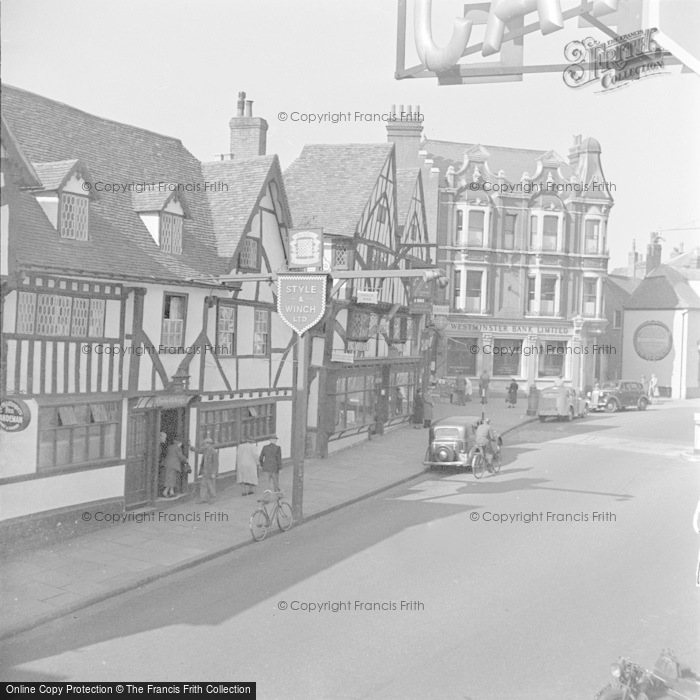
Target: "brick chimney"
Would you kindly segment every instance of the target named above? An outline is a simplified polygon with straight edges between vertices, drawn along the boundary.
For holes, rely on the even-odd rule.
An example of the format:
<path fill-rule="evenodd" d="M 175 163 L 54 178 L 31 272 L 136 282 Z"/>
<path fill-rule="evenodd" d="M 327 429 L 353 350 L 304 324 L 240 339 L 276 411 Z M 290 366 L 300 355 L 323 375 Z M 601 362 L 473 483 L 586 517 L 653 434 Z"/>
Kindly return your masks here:
<path fill-rule="evenodd" d="M 252 116 L 252 100 L 246 100 L 246 92 L 238 92 L 237 113 L 230 121 L 230 147 L 231 159 L 238 161 L 244 159 L 266 154 L 266 135 L 268 127 L 266 120 Z"/>
<path fill-rule="evenodd" d="M 387 140 L 395 144 L 397 169 L 417 167 L 421 166 L 422 160 L 419 155 L 422 130 L 423 116 L 420 112 L 420 106 L 416 105 L 414 110 L 412 105 L 408 105 L 404 110 L 404 105 L 400 105 L 400 112 L 396 112 L 396 105 L 392 105 L 391 111 L 392 119 L 387 122 Z"/>
<path fill-rule="evenodd" d="M 647 275 L 661 265 L 661 257 L 662 249 L 660 241 L 663 239 L 655 232 L 650 234 L 650 242 L 647 247 L 646 272 Z"/>

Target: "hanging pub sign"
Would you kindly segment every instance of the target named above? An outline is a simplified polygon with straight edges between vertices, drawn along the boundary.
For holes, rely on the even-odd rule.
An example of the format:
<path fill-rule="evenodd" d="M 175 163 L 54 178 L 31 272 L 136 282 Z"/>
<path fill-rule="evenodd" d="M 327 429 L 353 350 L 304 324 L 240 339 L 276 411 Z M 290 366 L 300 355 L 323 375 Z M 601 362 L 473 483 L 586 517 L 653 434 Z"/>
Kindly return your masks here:
<path fill-rule="evenodd" d="M 321 227 L 313 229 L 293 229 L 289 231 L 289 259 L 288 264 L 289 268 L 303 268 L 316 267 L 321 268 L 323 265 L 323 236 Z"/>
<path fill-rule="evenodd" d="M 300 335 L 320 321 L 324 314 L 326 306 L 326 298 L 327 276 L 323 274 L 298 275 L 294 274 L 278 274 L 277 283 L 277 311 L 284 322 Z"/>
<path fill-rule="evenodd" d="M 28 405 L 23 401 L 19 399 L 5 399 L 0 402 L 0 429 L 7 432 L 19 432 L 25 429 L 29 424 L 31 417 L 31 413 Z"/>

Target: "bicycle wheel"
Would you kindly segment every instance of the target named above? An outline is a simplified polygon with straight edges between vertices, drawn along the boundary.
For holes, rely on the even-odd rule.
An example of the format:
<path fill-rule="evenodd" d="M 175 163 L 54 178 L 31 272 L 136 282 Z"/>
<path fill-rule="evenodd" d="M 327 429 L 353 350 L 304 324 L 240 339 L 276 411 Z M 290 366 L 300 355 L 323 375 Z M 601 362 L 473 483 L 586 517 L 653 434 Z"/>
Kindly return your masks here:
<path fill-rule="evenodd" d="M 250 529 L 254 540 L 259 541 L 263 540 L 267 534 L 270 524 L 268 516 L 264 509 L 257 509 L 252 515 L 250 519 Z"/>
<path fill-rule="evenodd" d="M 472 461 L 472 472 L 475 478 L 479 479 L 483 475 L 485 466 L 485 460 L 483 455 L 480 451 L 474 454 Z"/>
<path fill-rule="evenodd" d="M 287 502 L 281 501 L 277 510 L 277 523 L 281 531 L 287 531 L 292 527 L 293 521 L 292 511 L 291 507 Z"/>

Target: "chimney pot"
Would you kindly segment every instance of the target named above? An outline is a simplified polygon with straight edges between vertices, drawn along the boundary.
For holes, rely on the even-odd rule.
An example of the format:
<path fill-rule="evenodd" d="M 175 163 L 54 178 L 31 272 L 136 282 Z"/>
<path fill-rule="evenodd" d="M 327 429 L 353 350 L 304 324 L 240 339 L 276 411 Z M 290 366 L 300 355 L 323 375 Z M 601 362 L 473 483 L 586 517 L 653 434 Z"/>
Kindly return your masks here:
<path fill-rule="evenodd" d="M 252 109 L 253 101 L 251 100 L 246 100 L 245 103 L 245 116 L 248 117 L 252 117 Z"/>
<path fill-rule="evenodd" d="M 244 108 L 246 93 L 244 92 L 238 92 L 237 111 L 237 116 L 244 116 Z"/>

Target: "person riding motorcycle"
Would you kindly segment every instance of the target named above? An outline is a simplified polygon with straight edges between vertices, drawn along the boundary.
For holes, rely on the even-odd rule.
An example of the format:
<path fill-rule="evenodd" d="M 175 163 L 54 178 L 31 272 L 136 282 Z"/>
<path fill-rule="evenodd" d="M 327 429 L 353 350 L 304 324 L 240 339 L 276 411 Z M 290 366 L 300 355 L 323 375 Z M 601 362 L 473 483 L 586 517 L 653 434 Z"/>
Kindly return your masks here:
<path fill-rule="evenodd" d="M 481 447 L 486 458 L 488 470 L 492 471 L 492 464 L 497 442 L 497 437 L 490 424 L 490 419 L 486 418 L 476 429 L 476 446 Z"/>

